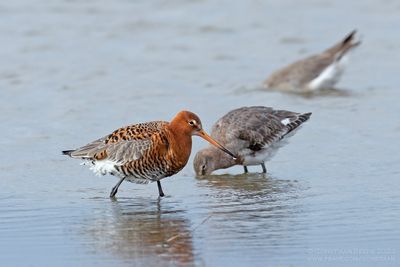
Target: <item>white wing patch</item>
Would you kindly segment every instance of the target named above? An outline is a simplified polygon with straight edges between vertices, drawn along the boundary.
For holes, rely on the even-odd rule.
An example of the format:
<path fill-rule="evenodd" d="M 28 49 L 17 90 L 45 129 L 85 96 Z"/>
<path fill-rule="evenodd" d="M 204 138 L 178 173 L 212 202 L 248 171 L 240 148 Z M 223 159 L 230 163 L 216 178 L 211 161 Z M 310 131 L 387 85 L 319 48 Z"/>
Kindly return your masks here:
<path fill-rule="evenodd" d="M 290 119 L 288 118 L 284 118 L 286 119 L 281 120 L 281 123 L 286 126 L 287 125 L 290 123 Z"/>

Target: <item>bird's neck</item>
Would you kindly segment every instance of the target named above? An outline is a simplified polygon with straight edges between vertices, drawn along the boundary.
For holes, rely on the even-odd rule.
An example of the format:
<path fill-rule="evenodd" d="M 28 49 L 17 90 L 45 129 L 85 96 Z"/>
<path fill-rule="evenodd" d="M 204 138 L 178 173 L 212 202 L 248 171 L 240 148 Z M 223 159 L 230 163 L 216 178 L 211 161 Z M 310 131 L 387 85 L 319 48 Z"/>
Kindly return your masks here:
<path fill-rule="evenodd" d="M 169 141 L 169 149 L 168 154 L 175 163 L 183 168 L 186 164 L 190 156 L 192 147 L 192 139 L 191 135 L 183 131 L 178 127 L 174 127 L 174 125 L 169 125 L 169 131 L 168 131 L 170 136 Z"/>

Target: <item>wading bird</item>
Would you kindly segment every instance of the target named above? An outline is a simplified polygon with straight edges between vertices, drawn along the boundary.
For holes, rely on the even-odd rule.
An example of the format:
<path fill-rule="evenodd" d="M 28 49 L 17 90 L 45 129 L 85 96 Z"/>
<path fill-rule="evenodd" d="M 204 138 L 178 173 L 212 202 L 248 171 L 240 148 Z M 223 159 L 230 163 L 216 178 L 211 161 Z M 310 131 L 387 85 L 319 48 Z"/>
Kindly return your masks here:
<path fill-rule="evenodd" d="M 343 73 L 348 60 L 348 52 L 359 45 L 362 42 L 354 40 L 356 31 L 353 31 L 341 41 L 330 48 L 320 53 L 295 62 L 271 74 L 264 83 L 264 86 L 269 89 L 293 92 L 308 92 L 323 89 L 331 89 L 339 80 Z"/>
<path fill-rule="evenodd" d="M 278 149 L 287 143 L 288 137 L 292 136 L 301 125 L 310 118 L 311 113 L 306 113 L 302 114 L 284 110 L 274 110 L 273 108 L 260 106 L 254 106 L 239 108 L 231 111 L 218 120 L 212 127 L 211 137 L 219 142 L 236 155 L 236 159 L 225 155 L 213 147 L 208 147 L 201 150 L 196 154 L 194 161 L 194 169 L 197 175 L 206 175 L 210 174 L 215 170 L 227 168 L 236 165 L 244 165 L 244 172 L 248 172 L 247 166 L 254 165 L 261 165 L 264 173 L 267 171 L 264 162 L 269 160 L 274 156 Z"/>
<path fill-rule="evenodd" d="M 231 157 L 235 157 L 233 154 L 212 138 L 204 131 L 199 117 L 193 113 L 188 111 L 181 111 L 173 118 L 171 122 L 162 121 L 158 121 L 136 124 L 121 128 L 106 136 L 77 149 L 64 151 L 62 153 L 73 158 L 77 158 L 85 160 L 85 164 L 89 164 L 94 172 L 101 175 L 110 174 L 120 178 L 119 182 L 114 186 L 109 197 L 114 197 L 121 183 L 125 180 L 132 182 L 139 183 L 157 182 L 160 197 L 164 196 L 160 181 L 162 179 L 173 175 L 180 171 L 186 164 L 190 155 L 192 146 L 192 136 L 196 135 L 203 138 Z"/>

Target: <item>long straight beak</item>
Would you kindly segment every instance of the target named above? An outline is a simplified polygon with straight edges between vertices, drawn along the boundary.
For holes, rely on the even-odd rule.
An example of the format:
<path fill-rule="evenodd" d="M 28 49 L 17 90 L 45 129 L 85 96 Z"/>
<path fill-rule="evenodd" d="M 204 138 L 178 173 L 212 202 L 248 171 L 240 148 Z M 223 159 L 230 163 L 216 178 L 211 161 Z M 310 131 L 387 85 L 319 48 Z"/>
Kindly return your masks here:
<path fill-rule="evenodd" d="M 231 152 L 215 140 L 211 137 L 202 129 L 197 132 L 194 134 L 201 137 L 207 141 L 211 144 L 215 146 L 223 151 L 233 157 L 233 159 L 234 159 L 238 158 Z"/>

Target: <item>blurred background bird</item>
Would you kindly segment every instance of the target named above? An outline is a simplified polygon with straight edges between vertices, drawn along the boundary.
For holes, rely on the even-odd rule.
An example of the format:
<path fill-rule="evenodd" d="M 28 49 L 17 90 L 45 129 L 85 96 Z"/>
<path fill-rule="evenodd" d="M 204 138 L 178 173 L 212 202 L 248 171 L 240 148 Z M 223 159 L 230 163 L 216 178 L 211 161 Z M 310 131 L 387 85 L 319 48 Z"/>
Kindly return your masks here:
<path fill-rule="evenodd" d="M 270 75 L 264 83 L 264 86 L 269 89 L 293 92 L 300 92 L 313 91 L 321 89 L 332 89 L 341 77 L 348 61 L 348 53 L 360 44 L 360 41 L 355 41 L 355 37 L 356 31 L 354 30 L 346 36 L 343 40 L 321 53 L 313 55 L 301 60 L 295 62 L 287 66 L 276 71 Z"/>

